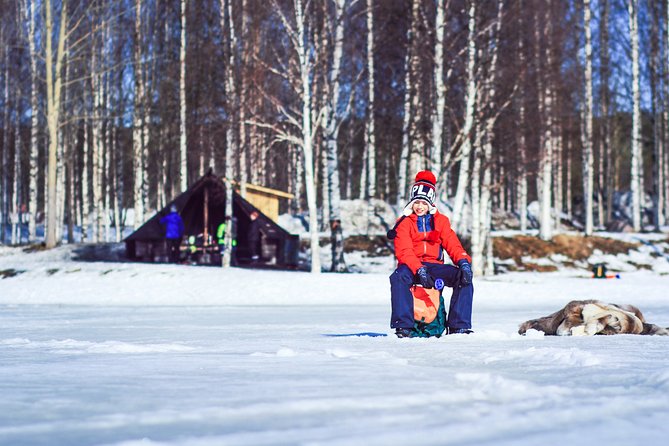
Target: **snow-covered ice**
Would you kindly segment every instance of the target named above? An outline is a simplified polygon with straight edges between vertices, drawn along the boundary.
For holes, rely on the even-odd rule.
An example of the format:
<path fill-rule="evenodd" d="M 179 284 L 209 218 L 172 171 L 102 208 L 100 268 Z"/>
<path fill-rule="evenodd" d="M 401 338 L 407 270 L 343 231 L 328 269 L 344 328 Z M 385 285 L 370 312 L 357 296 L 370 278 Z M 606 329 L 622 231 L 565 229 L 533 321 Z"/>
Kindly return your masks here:
<path fill-rule="evenodd" d="M 474 334 L 428 339 L 398 339 L 391 335 L 388 272 L 340 275 L 145 264 L 72 261 L 67 247 L 28 255 L 18 249 L 0 248 L 0 271 L 15 270 L 20 274 L 0 281 L 0 445 L 223 445 L 310 444 L 345 445 L 427 444 L 512 445 L 562 444 L 583 445 L 664 444 L 669 436 L 669 337 L 632 336 L 546 337 L 536 330 L 523 337 L 515 333 L 520 322 L 554 312 L 571 300 L 589 298 L 637 305 L 651 323 L 669 327 L 669 276 L 653 271 L 622 272 L 622 279 L 592 280 L 584 271 L 564 270 L 554 273 L 513 273 L 475 280 Z M 342 337 L 326 335 L 363 332 L 388 333 L 387 337 Z"/>

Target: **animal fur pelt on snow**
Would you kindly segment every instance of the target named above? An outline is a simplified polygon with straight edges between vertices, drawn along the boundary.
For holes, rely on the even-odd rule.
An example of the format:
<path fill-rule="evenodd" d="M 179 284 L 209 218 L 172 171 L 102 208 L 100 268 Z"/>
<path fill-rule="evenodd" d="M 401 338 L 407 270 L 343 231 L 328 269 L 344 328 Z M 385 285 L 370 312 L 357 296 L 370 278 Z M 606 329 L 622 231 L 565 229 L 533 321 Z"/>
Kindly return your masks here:
<path fill-rule="evenodd" d="M 640 310 L 632 305 L 623 305 L 609 304 L 595 300 L 577 300 L 569 303 L 563 308 L 551 315 L 527 321 L 520 325 L 518 333 L 522 335 L 531 329 L 542 331 L 547 335 L 570 336 L 580 336 L 626 334 L 657 335 L 669 335 L 669 329 L 660 327 L 646 322 Z"/>

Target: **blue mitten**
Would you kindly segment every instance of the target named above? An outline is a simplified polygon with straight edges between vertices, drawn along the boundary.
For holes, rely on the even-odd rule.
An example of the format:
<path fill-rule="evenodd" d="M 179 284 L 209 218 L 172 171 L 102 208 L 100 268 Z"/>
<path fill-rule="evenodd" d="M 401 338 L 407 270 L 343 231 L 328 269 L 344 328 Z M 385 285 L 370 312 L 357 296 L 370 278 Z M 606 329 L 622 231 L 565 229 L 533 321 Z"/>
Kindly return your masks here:
<path fill-rule="evenodd" d="M 463 259 L 458 262 L 461 274 L 460 275 L 460 287 L 464 287 L 468 286 L 472 284 L 473 274 L 472 270 L 471 265 L 466 259 Z"/>
<path fill-rule="evenodd" d="M 427 270 L 426 267 L 422 266 L 417 270 L 416 275 L 417 280 L 423 288 L 433 288 L 434 282 Z"/>

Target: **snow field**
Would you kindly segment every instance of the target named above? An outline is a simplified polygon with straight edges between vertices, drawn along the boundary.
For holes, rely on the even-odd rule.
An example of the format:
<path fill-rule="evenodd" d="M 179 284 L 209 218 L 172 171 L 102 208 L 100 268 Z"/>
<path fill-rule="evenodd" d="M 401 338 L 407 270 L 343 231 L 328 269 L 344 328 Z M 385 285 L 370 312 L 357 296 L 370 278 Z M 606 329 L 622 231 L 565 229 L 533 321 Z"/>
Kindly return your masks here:
<path fill-rule="evenodd" d="M 590 298 L 637 305 L 650 322 L 669 327 L 669 277 L 649 271 L 624 273 L 620 280 L 592 280 L 582 272 L 564 270 L 556 273 L 516 273 L 475 280 L 474 334 L 427 339 L 396 339 L 387 326 L 390 311 L 388 273 L 313 276 L 305 273 L 118 263 L 73 262 L 57 252 L 30 254 L 0 251 L 0 269 L 23 270 L 20 275 L 0 280 L 0 445 L 253 445 L 276 444 L 333 445 L 436 444 L 507 445 L 568 444 L 663 444 L 669 434 L 669 338 L 626 335 L 607 337 L 545 337 L 538 331 L 521 337 L 515 333 L 520 322 L 554 312 L 570 300 Z M 389 333 L 387 337 L 330 337 L 325 335 L 363 332 Z"/>

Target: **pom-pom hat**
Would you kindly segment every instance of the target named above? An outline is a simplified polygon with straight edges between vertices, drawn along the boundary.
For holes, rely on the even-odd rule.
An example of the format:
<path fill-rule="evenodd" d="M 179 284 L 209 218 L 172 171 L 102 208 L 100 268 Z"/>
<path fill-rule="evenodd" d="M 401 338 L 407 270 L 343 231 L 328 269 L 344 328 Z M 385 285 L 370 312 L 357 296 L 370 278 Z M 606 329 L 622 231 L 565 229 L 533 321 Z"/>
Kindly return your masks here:
<path fill-rule="evenodd" d="M 430 170 L 425 170 L 417 173 L 415 180 L 410 192 L 409 202 L 405 207 L 402 214 L 408 216 L 413 213 L 412 206 L 415 201 L 420 200 L 427 202 L 430 214 L 436 213 L 435 201 L 436 195 L 436 177 Z"/>

